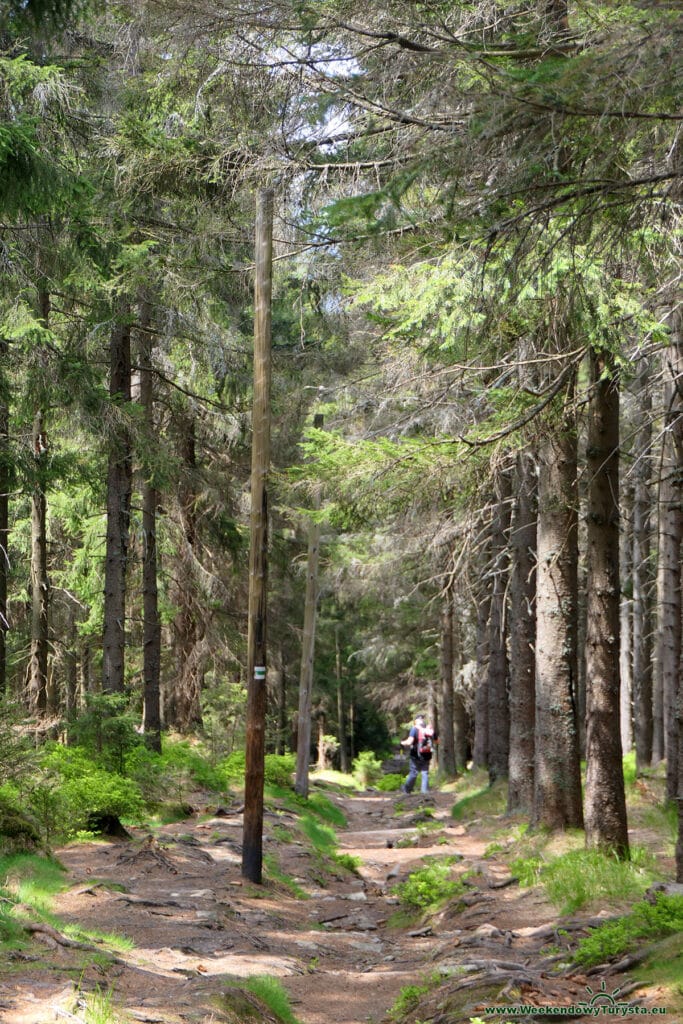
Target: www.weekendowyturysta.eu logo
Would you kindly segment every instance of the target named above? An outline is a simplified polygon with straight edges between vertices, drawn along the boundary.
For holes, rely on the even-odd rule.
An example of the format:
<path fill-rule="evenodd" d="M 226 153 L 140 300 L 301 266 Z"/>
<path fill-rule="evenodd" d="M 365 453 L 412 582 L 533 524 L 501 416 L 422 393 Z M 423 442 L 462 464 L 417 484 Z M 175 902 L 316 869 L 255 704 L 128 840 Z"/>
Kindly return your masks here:
<path fill-rule="evenodd" d="M 597 991 L 586 985 L 588 997 L 566 1006 L 521 1004 L 513 1006 L 490 1006 L 484 1008 L 484 1015 L 495 1018 L 522 1016 L 529 1017 L 587 1017 L 594 1018 L 609 1017 L 622 1019 L 650 1015 L 666 1015 L 667 1011 L 665 1007 L 645 1007 L 617 999 L 622 989 L 618 987 L 608 993 L 604 979 Z"/>

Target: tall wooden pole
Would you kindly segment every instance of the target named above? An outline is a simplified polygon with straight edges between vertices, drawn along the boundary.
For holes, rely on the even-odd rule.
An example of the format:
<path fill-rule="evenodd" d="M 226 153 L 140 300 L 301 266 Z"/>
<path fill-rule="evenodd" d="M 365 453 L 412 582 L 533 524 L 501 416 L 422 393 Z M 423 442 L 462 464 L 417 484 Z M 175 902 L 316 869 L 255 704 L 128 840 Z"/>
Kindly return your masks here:
<path fill-rule="evenodd" d="M 270 189 L 259 192 L 256 225 L 256 258 L 255 291 L 253 428 L 251 484 L 251 524 L 248 629 L 248 685 L 246 737 L 245 803 L 243 834 L 242 877 L 254 883 L 262 884 L 262 843 L 266 698 L 267 574 L 268 520 L 267 483 L 270 455 L 271 320 L 273 194 Z"/>

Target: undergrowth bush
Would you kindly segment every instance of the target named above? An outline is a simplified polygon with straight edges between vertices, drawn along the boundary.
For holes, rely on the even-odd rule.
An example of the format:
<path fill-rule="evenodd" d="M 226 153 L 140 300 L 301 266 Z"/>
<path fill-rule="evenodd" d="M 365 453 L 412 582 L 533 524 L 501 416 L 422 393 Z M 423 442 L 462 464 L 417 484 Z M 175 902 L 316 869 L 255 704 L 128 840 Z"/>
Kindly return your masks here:
<path fill-rule="evenodd" d="M 430 860 L 425 866 L 411 873 L 406 880 L 395 886 L 393 890 L 401 902 L 417 909 L 426 910 L 435 908 L 465 891 L 461 881 L 451 878 L 451 866 L 456 860 L 448 857 Z"/>
<path fill-rule="evenodd" d="M 631 913 L 614 921 L 607 922 L 594 930 L 586 938 L 581 940 L 573 958 L 577 964 L 587 967 L 602 963 L 634 950 L 641 940 L 656 940 L 674 934 L 683 932 L 683 896 L 668 896 L 659 892 L 654 904 L 644 901 L 635 905 Z"/>
<path fill-rule="evenodd" d="M 42 758 L 42 773 L 24 795 L 47 843 L 59 836 L 70 838 L 87 829 L 91 816 L 108 815 L 140 822 L 146 809 L 142 792 L 135 781 L 94 763 L 85 749 L 76 747 L 65 747 L 54 744 L 47 747 Z"/>
<path fill-rule="evenodd" d="M 398 791 L 403 781 L 404 776 L 392 773 L 390 774 L 385 774 L 377 780 L 375 784 L 377 789 L 384 792 L 391 792 Z"/>
<path fill-rule="evenodd" d="M 356 780 L 362 787 L 374 786 L 382 776 L 382 763 L 377 757 L 373 751 L 361 751 L 353 761 L 353 775 Z"/>

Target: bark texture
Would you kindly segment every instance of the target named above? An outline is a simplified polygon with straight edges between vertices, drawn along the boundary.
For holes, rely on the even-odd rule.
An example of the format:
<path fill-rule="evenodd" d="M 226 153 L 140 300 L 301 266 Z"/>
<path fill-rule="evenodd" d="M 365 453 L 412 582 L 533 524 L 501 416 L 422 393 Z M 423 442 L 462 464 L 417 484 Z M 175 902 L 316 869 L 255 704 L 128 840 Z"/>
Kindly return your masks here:
<path fill-rule="evenodd" d="M 123 692 L 125 680 L 125 642 L 126 590 L 132 482 L 132 450 L 129 430 L 125 421 L 126 407 L 131 401 L 131 334 L 126 315 L 128 309 L 124 306 L 120 309 L 121 321 L 115 324 L 110 337 L 110 395 L 114 420 L 110 431 L 107 482 L 107 524 L 105 561 L 102 688 L 105 693 Z"/>
<path fill-rule="evenodd" d="M 27 690 L 28 704 L 32 713 L 43 715 L 48 709 L 49 587 L 47 556 L 47 507 L 45 491 L 45 465 L 48 449 L 43 413 L 38 411 L 34 419 L 32 439 L 35 475 L 32 497 L 31 532 L 31 642 L 29 663 L 27 673 Z"/>
<path fill-rule="evenodd" d="M 653 589 L 650 530 L 651 522 L 651 495 L 650 486 L 652 433 L 651 418 L 652 406 L 649 363 L 643 358 L 638 372 L 636 393 L 637 397 L 638 419 L 635 447 L 633 525 L 633 607 L 632 630 L 633 704 L 634 733 L 637 771 L 642 772 L 652 761 L 653 722 L 652 701 L 652 610 L 651 594 Z"/>
<path fill-rule="evenodd" d="M 11 483 L 11 456 L 9 444 L 9 385 L 4 368 L 8 350 L 8 342 L 0 336 L 0 699 L 7 690 L 7 650 L 6 639 L 9 626 L 7 605 L 9 561 L 8 556 L 9 497 Z"/>
<path fill-rule="evenodd" d="M 493 579 L 489 625 L 490 645 L 489 674 L 488 685 L 489 775 L 491 782 L 508 775 L 509 737 L 510 730 L 506 610 L 505 606 L 508 582 L 509 564 L 508 544 L 510 524 L 511 479 L 508 473 L 501 473 L 497 482 L 497 503 L 492 527 Z"/>
<path fill-rule="evenodd" d="M 154 485 L 151 465 L 143 469 L 141 486 L 142 500 L 143 552 L 143 730 L 146 746 L 161 753 L 160 671 L 161 667 L 161 627 L 158 604 L 157 553 L 157 517 L 158 494 Z M 151 322 L 151 310 L 148 302 L 142 302 L 140 313 L 140 399 L 148 445 L 152 448 L 154 435 L 154 384 L 152 360 L 152 337 L 149 329 Z"/>
<path fill-rule="evenodd" d="M 454 778 L 456 771 L 454 728 L 454 597 L 452 587 L 449 580 L 442 595 L 441 620 L 440 668 L 441 674 L 441 706 L 439 740 L 439 769 L 449 778 Z"/>
<path fill-rule="evenodd" d="M 680 313 L 670 310 L 666 318 L 671 331 L 670 344 L 664 356 L 664 393 L 665 421 L 659 490 L 659 548 L 657 586 L 657 608 L 656 691 L 654 701 L 653 759 L 667 759 L 667 794 L 670 799 L 677 797 L 678 745 L 676 723 L 676 713 L 681 657 L 682 630 L 681 571 L 681 544 L 683 540 L 683 398 L 681 391 L 683 376 L 683 340 L 681 332 Z"/>
<path fill-rule="evenodd" d="M 633 684 L 633 600 L 632 596 L 633 558 L 633 515 L 634 493 L 632 480 L 628 478 L 622 482 L 620 492 L 620 517 L 621 523 L 619 547 L 620 613 L 620 731 L 623 754 L 630 752 L 633 746 L 633 717 L 632 706 Z"/>
<path fill-rule="evenodd" d="M 587 460 L 589 480 L 587 519 L 588 602 L 586 655 L 587 681 L 585 826 L 587 845 L 610 849 L 622 857 L 628 855 L 628 837 L 619 718 L 620 695 L 619 662 L 620 591 L 619 580 L 619 393 L 613 367 L 607 356 L 592 350 Z"/>
<path fill-rule="evenodd" d="M 575 705 L 577 608 L 577 439 L 572 413 L 567 409 L 562 424 L 545 439 L 539 453 L 537 598 L 536 619 L 537 623 L 535 729 L 534 822 L 556 829 L 583 825 L 577 718 Z"/>
<path fill-rule="evenodd" d="M 535 663 L 536 630 L 535 581 L 536 568 L 537 496 L 534 464 L 527 453 L 519 453 L 517 460 L 515 496 L 511 526 L 510 543 L 512 565 L 510 592 L 510 740 L 508 806 L 509 811 L 520 809 L 531 810 L 533 803 L 534 781 Z"/>
<path fill-rule="evenodd" d="M 487 767 L 489 754 L 489 712 L 488 685 L 490 650 L 490 643 L 488 626 L 491 604 L 491 593 L 488 579 L 484 579 L 478 595 L 476 633 L 476 663 L 473 762 L 474 767 Z M 483 558 L 488 559 L 489 549 L 487 545 Z"/>
<path fill-rule="evenodd" d="M 198 518 L 197 513 L 198 483 L 196 427 L 194 416 L 190 412 L 180 420 L 177 447 L 183 470 L 178 496 L 181 533 L 176 570 L 177 584 L 173 591 L 174 601 L 179 610 L 172 624 L 175 674 L 166 702 L 166 721 L 182 732 L 189 732 L 202 725 L 201 695 L 206 655 L 205 626 L 198 597 Z"/>

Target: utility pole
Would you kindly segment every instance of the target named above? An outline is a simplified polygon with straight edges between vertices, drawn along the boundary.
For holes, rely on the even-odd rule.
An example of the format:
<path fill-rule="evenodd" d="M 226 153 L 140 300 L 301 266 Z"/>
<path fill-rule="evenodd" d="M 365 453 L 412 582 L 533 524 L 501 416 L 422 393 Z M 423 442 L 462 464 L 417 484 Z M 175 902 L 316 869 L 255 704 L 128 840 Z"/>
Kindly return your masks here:
<path fill-rule="evenodd" d="M 267 576 L 268 520 L 267 481 L 270 458 L 270 408 L 273 190 L 262 190 L 258 197 L 256 225 L 254 351 L 254 384 L 252 426 L 251 518 L 248 620 L 248 643 L 245 799 L 243 834 L 242 877 L 256 884 L 262 883 L 262 846 L 266 700 Z"/>
<path fill-rule="evenodd" d="M 318 575 L 320 532 L 320 524 L 314 520 L 309 527 L 306 588 L 304 614 L 299 700 L 297 751 L 297 761 L 295 789 L 299 795 L 307 797 L 309 786 L 309 767 L 311 732 L 311 707 L 316 619 L 318 592 Z M 320 489 L 316 486 L 313 505 L 315 510 L 320 508 L 321 500 Z M 323 416 L 317 413 L 314 417 L 314 427 L 320 430 L 323 426 Z"/>

